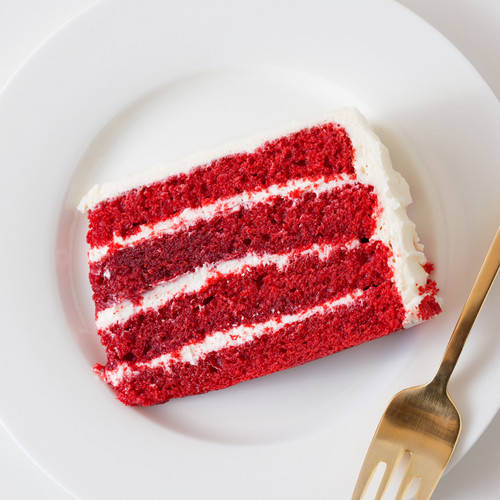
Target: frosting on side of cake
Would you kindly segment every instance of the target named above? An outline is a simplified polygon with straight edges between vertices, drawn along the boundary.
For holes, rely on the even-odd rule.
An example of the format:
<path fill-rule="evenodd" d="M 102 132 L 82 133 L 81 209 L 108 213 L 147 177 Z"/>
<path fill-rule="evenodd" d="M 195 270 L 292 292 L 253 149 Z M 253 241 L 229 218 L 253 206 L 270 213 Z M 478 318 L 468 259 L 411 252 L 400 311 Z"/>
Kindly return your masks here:
<path fill-rule="evenodd" d="M 423 248 L 417 235 L 415 225 L 408 217 L 406 209 L 412 200 L 408 184 L 404 178 L 393 169 L 388 150 L 373 131 L 365 118 L 358 112 L 350 110 L 340 111 L 340 116 L 345 113 L 345 119 L 337 117 L 338 121 L 346 130 L 352 141 L 355 152 L 354 167 L 359 181 L 374 186 L 382 208 L 378 216 L 376 232 L 374 236 L 382 241 L 393 251 L 392 261 L 395 282 L 400 292 L 407 311 L 404 327 L 408 328 L 419 322 L 419 306 L 423 298 L 419 289 L 426 285 L 428 274 L 423 267 L 427 261 L 423 252 Z"/>

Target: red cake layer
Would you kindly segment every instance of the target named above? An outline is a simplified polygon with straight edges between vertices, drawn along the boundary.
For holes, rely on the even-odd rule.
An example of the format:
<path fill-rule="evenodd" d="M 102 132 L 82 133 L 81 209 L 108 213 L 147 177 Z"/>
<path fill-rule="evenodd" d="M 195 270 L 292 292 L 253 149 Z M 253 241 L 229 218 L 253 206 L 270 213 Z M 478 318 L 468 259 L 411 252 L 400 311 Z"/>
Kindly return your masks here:
<path fill-rule="evenodd" d="M 209 354 L 195 364 L 183 362 L 174 363 L 170 372 L 161 367 L 150 368 L 131 363 L 130 368 L 134 371 L 134 375 L 126 375 L 121 383 L 116 388 L 120 400 L 128 405 L 151 405 L 165 402 L 171 399 L 220 389 L 247 380 L 299 365 L 385 335 L 400 329 L 405 315 L 405 311 L 397 290 L 388 282 L 365 291 L 361 299 L 353 305 L 339 307 L 332 313 L 315 315 L 302 322 L 290 324 L 275 333 L 266 335 L 237 347 L 230 347 Z"/>
<path fill-rule="evenodd" d="M 248 325 L 263 322 L 275 316 L 292 314 L 346 295 L 353 289 L 365 289 L 390 281 L 392 273 L 388 265 L 388 249 L 378 241 L 359 245 L 351 249 L 342 247 L 333 249 L 327 257 L 321 257 L 317 254 L 294 255 L 286 267 L 280 269 L 275 263 L 247 269 L 241 274 L 232 274 L 211 280 L 198 292 L 176 296 L 156 311 L 146 310 L 139 312 L 123 323 L 116 323 L 106 330 L 100 332 L 103 343 L 107 347 L 108 366 L 112 367 L 119 362 L 151 359 L 163 353 L 174 351 L 189 343 L 202 341 L 205 336 L 215 331 L 225 331 L 238 324 Z"/>
<path fill-rule="evenodd" d="M 112 252 L 100 261 L 90 264 L 90 279 L 97 311 L 102 310 L 125 298 L 133 299 L 160 282 L 170 280 L 180 275 L 193 271 L 204 264 L 241 257 L 247 253 L 284 253 L 309 246 L 313 243 L 321 244 L 346 242 L 355 238 L 368 239 L 375 229 L 374 214 L 378 207 L 376 198 L 371 187 L 359 183 L 317 195 L 311 192 L 296 193 L 296 198 L 275 198 L 267 202 L 215 217 L 207 221 L 201 221 L 191 227 Z M 105 279 L 105 272 L 109 273 L 112 279 Z"/>
<path fill-rule="evenodd" d="M 420 288 L 420 294 L 424 296 L 419 306 L 419 319 L 423 321 L 427 320 L 441 313 L 442 310 L 440 304 L 436 300 L 436 296 L 439 290 L 435 281 L 429 278 L 425 286 Z"/>
<path fill-rule="evenodd" d="M 91 247 L 95 247 L 107 244 L 111 241 L 114 232 L 122 236 L 128 236 L 134 233 L 141 224 L 158 222 L 174 215 L 186 208 L 195 208 L 222 198 L 230 197 L 242 192 L 284 183 L 289 180 L 301 178 L 308 179 L 328 178 L 340 174 L 355 174 L 352 166 L 353 154 L 351 141 L 343 129 L 333 124 L 324 124 L 271 141 L 251 153 L 241 153 L 214 160 L 208 164 L 192 169 L 189 173 L 172 176 L 162 181 L 127 192 L 111 200 L 103 201 L 89 212 L 89 229 L 87 240 Z"/>

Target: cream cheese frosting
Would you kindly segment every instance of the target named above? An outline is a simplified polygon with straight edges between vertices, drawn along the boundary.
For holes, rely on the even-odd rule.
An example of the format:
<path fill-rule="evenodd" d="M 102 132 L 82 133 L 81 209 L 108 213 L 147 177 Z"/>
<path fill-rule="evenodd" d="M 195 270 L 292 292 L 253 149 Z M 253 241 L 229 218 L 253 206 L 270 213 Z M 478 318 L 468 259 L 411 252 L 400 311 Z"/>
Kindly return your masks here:
<path fill-rule="evenodd" d="M 289 197 L 296 192 L 311 192 L 317 195 L 355 183 L 348 175 L 340 175 L 330 180 L 321 179 L 312 181 L 307 179 L 301 179 L 293 180 L 283 185 L 273 185 L 267 188 L 251 192 L 245 192 L 233 197 L 219 200 L 214 203 L 195 208 L 184 209 L 180 214 L 155 224 L 142 225 L 137 232 L 126 238 L 114 233 L 112 245 L 120 248 L 130 246 L 146 238 L 157 237 L 175 232 L 180 229 L 186 229 L 200 221 L 210 219 L 222 213 L 230 213 L 238 210 L 242 207 L 249 208 L 259 203 L 269 202 L 275 197 Z M 88 253 L 89 261 L 94 262 L 98 261 L 104 257 L 109 249 L 109 246 L 105 245 L 101 247 L 90 248 Z"/>
<path fill-rule="evenodd" d="M 339 246 L 328 244 L 323 245 L 313 244 L 312 246 L 299 252 L 294 251 L 286 254 L 268 254 L 258 255 L 254 253 L 248 253 L 242 258 L 219 262 L 212 264 L 205 264 L 194 271 L 180 276 L 172 280 L 158 284 L 156 287 L 144 293 L 140 302 L 125 300 L 99 312 L 96 316 L 96 324 L 99 330 L 108 329 L 112 324 L 125 322 L 134 315 L 147 310 L 156 310 L 179 295 L 194 293 L 202 289 L 211 279 L 232 274 L 237 274 L 253 267 L 270 265 L 274 265 L 280 269 L 288 265 L 291 258 L 308 255 L 316 255 L 321 259 L 326 259 L 334 249 L 339 248 Z M 350 249 L 360 245 L 359 238 L 342 245 L 342 247 Z"/>
<path fill-rule="evenodd" d="M 240 325 L 228 330 L 211 333 L 203 341 L 186 345 L 181 349 L 173 353 L 166 353 L 148 361 L 138 362 L 134 365 L 135 369 L 146 368 L 162 368 L 169 371 L 172 364 L 180 362 L 195 364 L 210 352 L 247 343 L 266 334 L 272 334 L 293 323 L 305 320 L 316 315 L 326 314 L 342 306 L 348 306 L 361 298 L 363 294 L 363 290 L 356 290 L 339 299 L 334 299 L 294 314 L 282 315 L 278 319 L 272 318 L 267 321 L 251 325 Z M 105 379 L 114 386 L 119 385 L 124 377 L 133 375 L 134 369 L 125 363 L 121 363 L 112 370 L 107 370 L 104 374 Z"/>

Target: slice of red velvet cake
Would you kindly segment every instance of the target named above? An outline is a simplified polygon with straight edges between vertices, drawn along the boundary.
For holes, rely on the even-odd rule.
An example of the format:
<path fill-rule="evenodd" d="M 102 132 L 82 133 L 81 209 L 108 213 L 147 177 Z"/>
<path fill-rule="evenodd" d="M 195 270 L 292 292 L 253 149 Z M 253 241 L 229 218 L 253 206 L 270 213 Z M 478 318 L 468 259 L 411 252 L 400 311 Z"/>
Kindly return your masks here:
<path fill-rule="evenodd" d="M 292 126 L 287 129 L 200 154 L 174 164 L 161 164 L 144 173 L 91 189 L 78 208 L 88 212 L 90 280 L 95 303 L 97 329 L 107 353 L 107 366 L 96 365 L 95 371 L 116 390 L 120 400 L 129 405 L 151 405 L 179 397 L 211 391 L 308 362 L 423 321 L 440 312 L 434 282 L 427 277 L 430 269 L 405 209 L 411 200 L 407 183 L 392 168 L 387 151 L 356 109 L 345 109 L 324 120 Z"/>

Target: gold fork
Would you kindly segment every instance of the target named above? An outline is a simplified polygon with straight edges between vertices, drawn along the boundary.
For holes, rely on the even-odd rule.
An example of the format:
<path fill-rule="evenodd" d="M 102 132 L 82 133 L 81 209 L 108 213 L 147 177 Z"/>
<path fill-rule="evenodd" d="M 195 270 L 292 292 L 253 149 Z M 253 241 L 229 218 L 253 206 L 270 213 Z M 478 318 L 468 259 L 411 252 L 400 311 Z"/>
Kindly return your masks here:
<path fill-rule="evenodd" d="M 425 500 L 430 498 L 448 462 L 457 442 L 461 427 L 460 415 L 448 393 L 448 382 L 471 329 L 500 266 L 500 227 L 492 243 L 453 332 L 437 374 L 429 384 L 400 391 L 390 402 L 381 420 L 373 438 L 364 461 L 351 500 L 360 500 L 365 494 L 376 469 L 381 462 L 385 463 L 386 467 L 375 498 L 378 500 L 382 498 L 392 477 L 402 458 L 406 453 L 410 453 L 410 460 L 396 496 L 396 500 L 403 499 L 414 479 L 421 480 L 414 500 Z"/>

